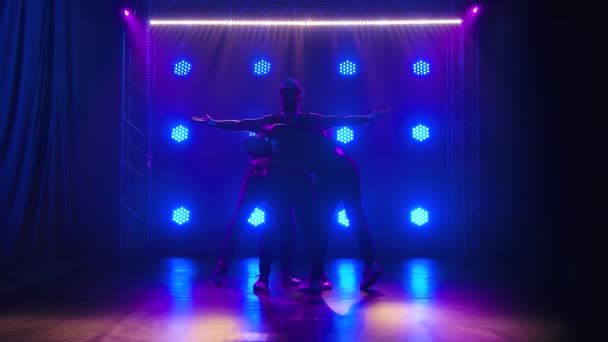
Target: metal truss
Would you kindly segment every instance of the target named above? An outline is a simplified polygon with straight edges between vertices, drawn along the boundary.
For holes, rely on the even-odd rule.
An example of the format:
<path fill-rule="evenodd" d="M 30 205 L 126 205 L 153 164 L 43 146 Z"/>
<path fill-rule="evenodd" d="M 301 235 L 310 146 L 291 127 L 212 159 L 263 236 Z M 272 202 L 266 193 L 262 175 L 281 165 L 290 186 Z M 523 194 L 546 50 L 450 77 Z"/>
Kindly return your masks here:
<path fill-rule="evenodd" d="M 149 105 L 150 101 L 149 54 L 149 36 L 146 31 L 146 38 L 145 51 L 137 50 L 131 39 L 141 39 L 141 37 L 130 37 L 126 26 L 123 35 L 121 133 L 121 149 L 120 172 L 121 176 L 120 203 L 120 255 L 147 253 L 151 248 L 150 211 L 150 161 L 149 152 L 150 132 Z M 141 3 L 138 9 L 142 12 L 147 8 Z"/>

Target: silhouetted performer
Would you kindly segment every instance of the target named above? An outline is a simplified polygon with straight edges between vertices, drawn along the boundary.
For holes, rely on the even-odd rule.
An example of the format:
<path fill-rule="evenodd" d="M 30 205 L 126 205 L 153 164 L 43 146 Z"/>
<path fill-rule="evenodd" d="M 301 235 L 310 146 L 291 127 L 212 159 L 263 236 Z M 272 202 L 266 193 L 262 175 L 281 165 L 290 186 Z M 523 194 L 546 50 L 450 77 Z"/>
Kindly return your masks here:
<path fill-rule="evenodd" d="M 268 164 L 270 161 L 268 156 L 260 157 L 250 156 L 250 164 L 245 173 L 242 184 L 235 211 L 226 232 L 219 262 L 214 272 L 214 280 L 218 285 L 222 283 L 223 278 L 227 273 L 227 269 L 230 262 L 234 256 L 238 238 L 241 234 L 243 227 L 247 226 L 247 221 L 251 214 L 259 203 L 264 202 L 269 209 L 272 205 L 269 191 L 271 191 L 276 184 L 272 184 L 272 180 L 268 175 Z M 270 211 L 266 210 L 266 221 L 275 222 L 273 221 L 282 222 L 279 226 L 281 230 L 281 245 L 282 251 L 289 249 L 293 249 L 295 245 L 295 232 L 290 220 L 289 213 L 284 213 L 274 210 Z M 291 265 L 292 257 L 289 253 L 281 252 L 280 265 L 281 263 L 281 280 L 285 285 L 296 286 L 300 284 L 300 280 L 291 272 Z"/>
<path fill-rule="evenodd" d="M 207 116 L 203 118 L 192 118 L 210 126 L 232 131 L 258 131 L 263 127 L 279 123 L 285 125 L 297 126 L 308 131 L 316 131 L 320 132 L 334 127 L 358 125 L 366 123 L 381 116 L 384 112 L 375 112 L 371 115 L 357 116 L 325 116 L 317 114 L 299 113 L 299 107 L 302 97 L 301 87 L 293 79 L 288 79 L 282 85 L 279 98 L 283 108 L 283 113 L 276 115 L 269 115 L 256 119 L 234 120 L 214 120 Z M 311 251 L 313 258 L 313 269 L 310 282 L 301 289 L 305 292 L 320 293 L 320 280 L 322 272 L 322 264 L 319 272 L 319 260 L 324 260 L 326 247 L 326 239 L 317 232 L 313 232 L 319 235 L 315 237 L 316 241 L 309 238 L 309 244 L 314 245 Z M 274 139 L 275 144 L 284 145 L 277 149 L 282 151 L 281 155 L 284 160 L 286 156 L 294 157 L 287 164 L 305 155 L 314 156 L 317 149 L 313 148 L 307 149 L 298 148 L 297 140 L 288 137 L 281 144 L 281 139 Z M 260 278 L 253 288 L 267 288 L 268 282 L 267 274 L 261 274 Z M 368 268 L 379 275 L 379 266 L 376 270 Z M 221 269 L 223 262 L 221 261 L 217 268 Z M 312 217 L 320 217 L 324 215 L 312 215 Z M 293 151 L 289 152 L 290 146 Z M 310 158 L 300 158 L 306 160 Z M 248 187 L 245 183 L 244 188 Z"/>
<path fill-rule="evenodd" d="M 365 270 L 363 278 L 360 284 L 360 289 L 366 289 L 372 286 L 381 274 L 383 269 L 375 262 L 375 256 L 367 223 L 362 204 L 361 184 L 359 172 L 354 161 L 335 145 L 325 134 L 321 139 L 327 142 L 320 144 L 314 140 L 313 146 L 304 146 L 308 148 L 314 148 L 331 149 L 330 157 L 320 161 L 314 168 L 320 170 L 321 181 L 337 193 L 337 197 L 342 201 L 352 229 L 356 237 L 365 265 Z M 246 149 L 250 156 L 255 155 L 263 157 L 270 151 L 270 142 L 262 137 L 258 136 L 246 138 Z M 291 256 L 283 255 L 292 252 L 294 248 L 286 248 L 282 242 L 281 253 L 281 260 L 291 260 Z M 324 275 L 322 285 L 324 289 L 331 289 L 331 284 Z M 296 245 L 292 241 L 290 246 Z"/>
<path fill-rule="evenodd" d="M 326 183 L 319 181 L 319 177 L 307 167 L 312 159 L 314 154 L 320 152 L 308 149 L 311 141 L 319 140 L 320 131 L 304 129 L 300 124 L 294 125 L 276 124 L 264 129 L 264 135 L 270 138 L 273 146 L 272 159 L 277 161 L 276 165 L 270 165 L 270 173 L 275 173 L 274 179 L 281 178 L 280 183 L 285 192 L 283 203 L 290 203 L 295 211 L 300 227 L 308 242 L 311 260 L 310 280 L 301 286 L 300 291 L 316 294 L 322 292 L 322 280 L 326 254 L 329 226 L 337 201 L 337 194 Z M 270 268 L 273 247 L 276 234 L 268 234 L 264 236 L 260 257 L 261 274 Z M 280 208 L 280 202 L 272 206 L 283 212 L 287 211 L 285 207 Z M 329 159 L 325 155 L 322 159 Z"/>
<path fill-rule="evenodd" d="M 336 150 L 337 155 L 330 165 L 334 173 L 331 182 L 336 186 L 338 193 L 348 217 L 351 228 L 354 232 L 365 264 L 365 269 L 363 278 L 360 284 L 360 289 L 367 289 L 375 284 L 378 278 L 381 274 L 382 270 L 375 260 L 375 254 L 373 249 L 367 221 L 362 204 L 361 182 L 358 170 L 354 161 L 340 150 Z"/>

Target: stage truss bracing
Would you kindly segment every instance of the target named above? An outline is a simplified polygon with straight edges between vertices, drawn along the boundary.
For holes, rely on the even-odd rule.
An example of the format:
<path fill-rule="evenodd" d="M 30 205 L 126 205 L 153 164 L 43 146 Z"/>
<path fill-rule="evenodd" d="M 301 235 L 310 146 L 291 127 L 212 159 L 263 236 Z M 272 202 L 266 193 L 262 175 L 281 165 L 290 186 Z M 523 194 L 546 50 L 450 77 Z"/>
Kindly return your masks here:
<path fill-rule="evenodd" d="M 126 25 L 123 34 L 122 85 L 121 127 L 120 192 L 120 242 L 119 249 L 121 255 L 138 255 L 145 254 L 150 251 L 152 236 L 150 220 L 150 187 L 151 169 L 150 140 L 150 77 L 149 36 L 146 31 L 144 52 L 133 43 L 134 38 L 128 34 L 128 29 Z M 136 14 L 144 13 L 148 10 L 147 3 L 142 1 L 136 10 Z"/>

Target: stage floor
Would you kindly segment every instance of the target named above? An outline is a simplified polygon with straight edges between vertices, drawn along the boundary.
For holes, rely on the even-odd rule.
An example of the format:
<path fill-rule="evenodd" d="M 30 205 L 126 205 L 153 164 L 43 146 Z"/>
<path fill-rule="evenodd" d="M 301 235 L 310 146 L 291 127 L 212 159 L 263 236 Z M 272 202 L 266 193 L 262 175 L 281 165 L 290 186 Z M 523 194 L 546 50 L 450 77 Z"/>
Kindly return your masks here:
<path fill-rule="evenodd" d="M 237 260 L 230 269 L 231 277 L 227 286 L 217 288 L 210 279 L 213 265 L 210 261 L 174 258 L 133 261 L 80 267 L 55 278 L 2 294 L 0 312 L 0 341 L 320 341 L 564 341 L 572 339 L 570 328 L 559 314 L 525 298 L 524 291 L 517 291 L 513 279 L 493 277 L 471 264 L 441 262 L 430 259 L 409 259 L 383 263 L 384 274 L 370 292 L 357 289 L 363 271 L 361 263 L 354 259 L 335 259 L 328 262 L 327 273 L 335 288 L 319 296 L 307 295 L 281 285 L 275 272 L 271 278 L 271 296 L 253 294 L 252 289 L 257 273 L 257 259 Z M 305 274 L 305 267 L 299 264 L 295 269 L 299 275 Z"/>

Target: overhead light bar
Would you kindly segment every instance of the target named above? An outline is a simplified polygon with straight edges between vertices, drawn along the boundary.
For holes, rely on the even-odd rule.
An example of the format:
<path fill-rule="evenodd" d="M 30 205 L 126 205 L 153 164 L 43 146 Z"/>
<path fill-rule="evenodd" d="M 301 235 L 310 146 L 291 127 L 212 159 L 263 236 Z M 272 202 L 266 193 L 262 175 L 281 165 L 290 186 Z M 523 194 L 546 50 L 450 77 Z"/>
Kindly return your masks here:
<path fill-rule="evenodd" d="M 439 25 L 461 25 L 462 19 L 424 19 L 402 20 L 323 20 L 316 21 L 314 20 L 296 21 L 266 20 L 188 20 L 162 19 L 151 19 L 148 23 L 152 26 L 284 26 L 303 27 L 360 26 L 416 26 Z"/>

